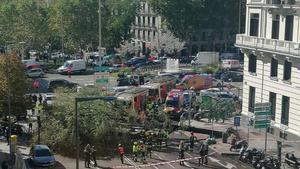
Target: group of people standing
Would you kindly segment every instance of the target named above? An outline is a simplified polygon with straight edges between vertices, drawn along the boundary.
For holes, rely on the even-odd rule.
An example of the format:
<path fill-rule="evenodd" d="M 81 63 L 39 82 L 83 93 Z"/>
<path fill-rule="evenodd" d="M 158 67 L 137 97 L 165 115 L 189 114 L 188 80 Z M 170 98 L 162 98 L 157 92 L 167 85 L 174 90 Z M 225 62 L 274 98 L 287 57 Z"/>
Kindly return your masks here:
<path fill-rule="evenodd" d="M 91 146 L 90 144 L 87 144 L 84 149 L 85 161 L 85 168 L 90 168 L 90 163 L 92 159 L 94 163 L 95 168 L 97 166 L 96 155 L 96 151 L 95 146 Z"/>
<path fill-rule="evenodd" d="M 178 149 L 179 149 L 179 159 L 183 161 L 178 162 L 181 164 L 179 165 L 184 165 L 184 163 L 183 159 L 185 158 L 184 156 L 185 150 L 189 148 L 189 149 L 192 153 L 194 150 L 194 145 L 197 140 L 197 137 L 195 137 L 193 132 L 191 132 L 191 135 L 189 139 L 189 147 L 186 146 L 184 141 L 180 141 Z M 201 158 L 199 158 L 199 160 L 198 164 L 201 165 L 201 164 L 204 165 L 204 164 L 207 165 L 208 163 L 208 158 L 207 160 L 208 154 L 208 150 L 209 150 L 207 142 L 202 142 L 200 146 L 200 149 L 199 154 Z"/>

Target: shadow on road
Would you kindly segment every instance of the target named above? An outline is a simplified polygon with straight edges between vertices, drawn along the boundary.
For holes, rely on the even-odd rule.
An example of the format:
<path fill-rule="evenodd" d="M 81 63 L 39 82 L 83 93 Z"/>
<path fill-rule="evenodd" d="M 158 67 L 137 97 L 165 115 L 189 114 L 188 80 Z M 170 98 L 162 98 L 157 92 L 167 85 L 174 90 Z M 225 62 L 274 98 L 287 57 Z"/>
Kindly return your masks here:
<path fill-rule="evenodd" d="M 55 168 L 56 169 L 67 169 L 62 165 L 64 164 L 62 164 L 58 161 L 56 161 Z"/>

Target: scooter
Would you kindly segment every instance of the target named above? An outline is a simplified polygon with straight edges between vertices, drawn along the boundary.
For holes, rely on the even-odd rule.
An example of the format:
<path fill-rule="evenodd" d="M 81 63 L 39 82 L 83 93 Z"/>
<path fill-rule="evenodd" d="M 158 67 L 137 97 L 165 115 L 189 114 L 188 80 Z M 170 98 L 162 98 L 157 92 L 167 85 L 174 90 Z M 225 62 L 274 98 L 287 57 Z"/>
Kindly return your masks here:
<path fill-rule="evenodd" d="M 234 150 L 233 149 L 237 150 L 240 149 L 244 146 L 248 147 L 248 144 L 246 140 L 241 140 L 239 141 L 237 141 L 234 146 L 233 144 L 230 148 L 230 151 Z"/>
<path fill-rule="evenodd" d="M 268 156 L 270 157 L 267 157 L 259 162 L 256 167 L 256 169 L 263 169 L 261 168 L 268 169 L 280 169 L 281 164 L 280 163 L 278 159 L 274 159 L 272 156 Z"/>

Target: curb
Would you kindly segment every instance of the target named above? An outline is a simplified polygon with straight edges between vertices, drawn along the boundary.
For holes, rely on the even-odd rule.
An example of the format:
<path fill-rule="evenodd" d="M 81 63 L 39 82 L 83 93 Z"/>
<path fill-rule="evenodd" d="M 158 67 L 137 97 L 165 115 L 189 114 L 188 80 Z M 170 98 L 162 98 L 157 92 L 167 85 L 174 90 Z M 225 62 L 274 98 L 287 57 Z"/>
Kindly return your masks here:
<path fill-rule="evenodd" d="M 221 152 L 220 155 L 225 156 L 239 156 L 239 153 L 227 153 L 223 152 L 225 153 Z"/>

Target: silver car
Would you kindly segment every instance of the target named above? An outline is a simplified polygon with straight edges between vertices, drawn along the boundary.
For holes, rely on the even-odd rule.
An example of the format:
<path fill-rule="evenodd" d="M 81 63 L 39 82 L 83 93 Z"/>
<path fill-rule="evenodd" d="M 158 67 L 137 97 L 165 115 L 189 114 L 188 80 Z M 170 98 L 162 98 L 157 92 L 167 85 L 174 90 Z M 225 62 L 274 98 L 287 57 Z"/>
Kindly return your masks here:
<path fill-rule="evenodd" d="M 42 69 L 38 68 L 35 68 L 27 70 L 25 74 L 26 74 L 27 77 L 34 78 L 44 77 L 45 74 Z"/>

